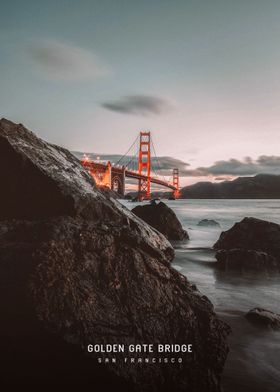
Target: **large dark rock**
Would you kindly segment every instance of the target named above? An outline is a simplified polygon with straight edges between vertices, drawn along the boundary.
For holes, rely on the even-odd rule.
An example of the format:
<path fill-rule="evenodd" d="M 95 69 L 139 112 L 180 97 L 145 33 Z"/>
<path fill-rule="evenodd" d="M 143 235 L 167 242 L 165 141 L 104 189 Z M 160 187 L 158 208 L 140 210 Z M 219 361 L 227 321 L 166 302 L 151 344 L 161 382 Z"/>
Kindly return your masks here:
<path fill-rule="evenodd" d="M 254 218 L 245 218 L 240 222 L 236 223 L 232 228 L 225 232 L 221 233 L 219 240 L 214 245 L 214 249 L 219 250 L 216 255 L 218 262 L 218 266 L 225 269 L 254 269 L 258 270 L 275 269 L 280 269 L 280 225 L 270 222 Z"/>
<path fill-rule="evenodd" d="M 3 118 L 0 122 L 0 165 L 1 181 L 0 204 L 0 219 L 18 218 L 29 219 L 35 219 L 61 215 L 78 216 L 88 219 L 122 219 L 123 215 L 110 202 L 106 202 L 102 194 L 95 189 L 93 180 L 80 164 L 78 160 L 68 150 L 47 143 L 37 137 L 21 125 L 16 125 Z"/>
<path fill-rule="evenodd" d="M 274 329 L 280 329 L 280 315 L 265 309 L 256 307 L 250 310 L 245 316 L 248 320 L 258 326 Z"/>
<path fill-rule="evenodd" d="M 245 217 L 243 220 L 237 223 L 229 230 L 221 233 L 219 240 L 215 243 L 214 248 L 217 249 L 229 249 L 236 248 L 251 249 L 268 252 L 272 253 L 276 255 L 280 255 L 280 225 L 275 223 L 251 217 Z"/>
<path fill-rule="evenodd" d="M 40 381 L 89 383 L 93 388 L 99 380 L 105 391 L 109 386 L 121 387 L 123 391 L 137 390 L 142 391 L 220 391 L 220 377 L 228 350 L 226 342 L 228 327 L 216 317 L 211 302 L 191 286 L 187 279 L 170 266 L 173 250 L 166 238 L 144 223 L 115 200 L 106 197 L 96 189 L 89 175 L 72 155 L 65 150 L 42 141 L 23 127 L 1 119 L 0 126 L 0 157 L 5 156 L 5 166 L 0 165 L 1 187 L 0 230 L 0 330 L 2 383 L 5 374 L 10 383 L 26 381 L 32 382 Z M 183 364 L 157 364 L 128 365 L 123 362 L 123 357 L 130 354 L 119 354 L 117 363 L 103 366 L 95 362 L 96 355 L 86 356 L 86 345 L 90 344 L 193 343 L 194 353 L 185 355 Z M 98 354 L 103 358 L 109 354 Z"/>
<path fill-rule="evenodd" d="M 166 205 L 166 204 L 162 202 L 157 203 L 153 201 L 152 203 L 142 206 L 139 205 L 132 209 L 132 212 L 151 226 L 156 229 L 161 233 L 165 235 L 169 240 L 178 240 L 189 239 L 188 233 L 183 229 L 181 224 L 173 210 Z"/>

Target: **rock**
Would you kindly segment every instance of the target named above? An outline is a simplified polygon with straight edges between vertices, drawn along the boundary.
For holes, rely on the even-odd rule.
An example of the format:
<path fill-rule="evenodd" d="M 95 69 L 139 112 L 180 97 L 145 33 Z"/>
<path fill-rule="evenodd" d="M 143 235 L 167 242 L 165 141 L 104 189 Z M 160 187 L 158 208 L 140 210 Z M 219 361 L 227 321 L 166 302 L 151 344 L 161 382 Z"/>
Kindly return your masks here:
<path fill-rule="evenodd" d="M 132 209 L 132 212 L 151 226 L 166 236 L 169 240 L 178 240 L 189 239 L 188 233 L 183 229 L 181 224 L 178 219 L 173 210 L 166 205 L 165 203 L 161 202 L 158 203 L 154 202 L 153 203 L 142 206 L 139 205 Z"/>
<path fill-rule="evenodd" d="M 225 232 L 221 233 L 219 240 L 214 245 L 214 249 L 219 250 L 223 250 L 216 254 L 219 266 L 226 269 L 231 268 L 243 269 L 244 268 L 260 270 L 273 269 L 280 269 L 280 225 L 270 222 L 254 218 L 245 218 L 240 222 L 236 223 L 232 228 Z"/>
<path fill-rule="evenodd" d="M 0 193 L 0 219 L 7 219 L 14 218 L 35 219 L 61 215 L 79 216 L 89 219 L 101 219 L 103 214 L 105 219 L 114 219 L 122 217 L 110 202 L 106 203 L 104 195 L 95 189 L 93 179 L 82 167 L 77 159 L 68 150 L 47 143 L 37 137 L 21 125 L 17 125 L 3 118 L 0 122 L 0 162 L 1 180 L 5 187 Z"/>
<path fill-rule="evenodd" d="M 276 329 L 280 329 L 280 314 L 277 314 L 265 309 L 256 307 L 256 308 L 251 309 L 245 316 L 249 321 L 257 325 L 268 328 Z"/>
<path fill-rule="evenodd" d="M 210 219 L 205 219 L 201 220 L 198 224 L 198 226 L 213 227 L 221 227 L 219 223 L 214 220 Z"/>
<path fill-rule="evenodd" d="M 280 225 L 270 222 L 250 217 L 245 217 L 242 221 L 237 223 L 230 229 L 222 233 L 221 234 L 219 239 L 214 246 L 214 249 L 230 249 L 234 248 L 251 249 L 272 253 L 276 255 L 280 255 Z"/>
<path fill-rule="evenodd" d="M 56 383 L 65 381 L 82 383 L 88 380 L 92 386 L 99 380 L 103 386 L 117 387 L 121 385 L 122 391 L 161 391 L 165 390 L 215 392 L 220 390 L 220 378 L 228 350 L 226 339 L 229 329 L 227 325 L 218 319 L 209 300 L 191 286 L 187 279 L 169 265 L 174 251 L 164 236 L 151 228 L 115 200 L 106 198 L 95 186 L 91 179 L 72 155 L 64 150 L 42 141 L 23 127 L 1 119 L 0 128 L 0 157 L 6 156 L 6 166 L 0 165 L 1 180 L 0 241 L 0 325 L 1 357 L 5 359 L 1 364 L 1 369 L 9 381 L 26 379 L 30 382 L 52 380 Z M 95 362 L 96 356 L 103 358 L 109 354 L 86 355 L 87 344 L 115 344 L 174 343 L 193 343 L 195 352 L 184 356 L 184 361 L 181 365 L 157 364 L 127 365 L 121 359 L 136 354 L 120 353 L 116 364 L 110 363 L 103 367 Z M 34 181 L 34 196 L 31 190 Z M 21 210 L 16 204 L 23 204 Z"/>

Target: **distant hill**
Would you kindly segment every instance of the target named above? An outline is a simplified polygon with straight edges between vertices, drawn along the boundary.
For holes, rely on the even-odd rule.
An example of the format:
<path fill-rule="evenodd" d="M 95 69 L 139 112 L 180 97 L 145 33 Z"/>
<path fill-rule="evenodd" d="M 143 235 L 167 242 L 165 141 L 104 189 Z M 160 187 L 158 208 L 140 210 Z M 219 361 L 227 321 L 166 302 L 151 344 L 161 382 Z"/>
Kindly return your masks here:
<path fill-rule="evenodd" d="M 253 177 L 240 177 L 231 181 L 226 181 L 219 183 L 203 182 L 199 182 L 193 185 L 187 186 L 182 188 L 182 198 L 205 199 L 276 199 L 280 198 L 280 175 L 259 174 Z"/>

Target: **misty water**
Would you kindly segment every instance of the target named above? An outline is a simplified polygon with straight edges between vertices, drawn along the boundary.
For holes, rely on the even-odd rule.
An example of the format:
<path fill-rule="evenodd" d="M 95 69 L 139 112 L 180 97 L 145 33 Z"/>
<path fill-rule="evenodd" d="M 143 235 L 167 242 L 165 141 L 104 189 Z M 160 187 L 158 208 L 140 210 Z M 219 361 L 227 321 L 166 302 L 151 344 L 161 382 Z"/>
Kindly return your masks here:
<path fill-rule="evenodd" d="M 280 390 L 280 332 L 266 331 L 250 324 L 244 317 L 245 313 L 254 307 L 259 306 L 280 313 L 280 274 L 256 273 L 252 272 L 244 274 L 238 273 L 217 271 L 211 263 L 215 262 L 215 253 L 211 248 L 220 235 L 221 231 L 227 230 L 236 222 L 247 216 L 259 218 L 280 224 L 280 200 L 175 200 L 177 201 L 165 201 L 174 211 L 189 234 L 190 240 L 173 244 L 176 250 L 176 255 L 172 266 L 187 276 L 188 280 L 196 284 L 199 290 L 211 300 L 219 317 L 228 323 L 232 329 L 232 333 L 229 338 L 230 350 L 225 367 L 223 377 L 223 384 L 225 392 L 240 391 L 253 392 L 275 392 Z M 202 219 L 213 219 L 220 223 L 221 228 L 197 227 L 198 222 Z M 135 208 L 135 203 L 125 202 L 124 204 L 130 209 Z"/>

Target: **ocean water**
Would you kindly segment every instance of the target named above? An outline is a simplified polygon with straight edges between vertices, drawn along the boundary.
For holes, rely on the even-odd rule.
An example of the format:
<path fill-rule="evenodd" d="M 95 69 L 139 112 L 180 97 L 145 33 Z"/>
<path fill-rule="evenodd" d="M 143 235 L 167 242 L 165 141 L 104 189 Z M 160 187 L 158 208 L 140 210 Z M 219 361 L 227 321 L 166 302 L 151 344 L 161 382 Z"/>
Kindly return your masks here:
<path fill-rule="evenodd" d="M 165 201 L 175 212 L 184 227 L 188 232 L 190 237 L 189 241 L 174 243 L 176 255 L 172 265 L 188 278 L 191 282 L 196 284 L 199 290 L 211 300 L 219 317 L 228 323 L 232 329 L 232 333 L 229 338 L 230 350 L 223 375 L 223 386 L 225 392 L 280 392 L 280 332 L 262 330 L 249 323 L 244 316 L 251 308 L 258 306 L 280 313 L 280 274 L 256 273 L 252 272 L 243 274 L 237 273 L 216 271 L 211 264 L 215 261 L 215 252 L 211 249 L 221 232 L 230 228 L 236 222 L 247 216 L 259 218 L 280 224 L 280 200 L 175 200 L 177 201 Z M 213 219 L 220 223 L 221 228 L 198 227 L 197 223 L 202 219 Z M 131 210 L 137 203 L 123 202 Z"/>

